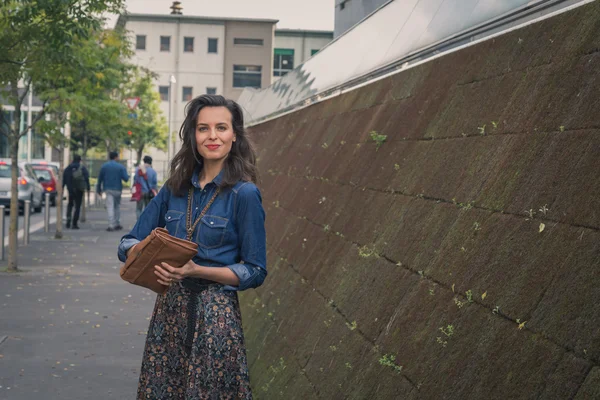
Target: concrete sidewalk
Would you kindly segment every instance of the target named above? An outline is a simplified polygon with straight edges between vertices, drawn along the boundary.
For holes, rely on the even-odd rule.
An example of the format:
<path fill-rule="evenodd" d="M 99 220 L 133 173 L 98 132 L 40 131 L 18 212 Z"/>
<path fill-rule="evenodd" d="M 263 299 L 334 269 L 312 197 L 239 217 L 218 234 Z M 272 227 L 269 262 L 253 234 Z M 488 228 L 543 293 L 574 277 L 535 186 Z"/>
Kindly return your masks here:
<path fill-rule="evenodd" d="M 122 204 L 122 223 L 125 228 L 122 232 L 106 232 L 107 225 L 105 209 L 88 209 L 87 220 L 78 231 L 66 230 L 64 240 L 55 240 L 52 233 L 45 234 L 42 230 L 32 234 L 30 246 L 19 247 L 19 268 L 24 270 L 17 274 L 0 273 L 0 399 L 20 400 L 41 399 L 134 399 L 146 332 L 156 296 L 149 291 L 122 281 L 119 276 L 120 264 L 116 256 L 119 238 L 135 223 L 135 204 L 125 200 Z M 7 267 L 4 261 L 0 269 Z"/>

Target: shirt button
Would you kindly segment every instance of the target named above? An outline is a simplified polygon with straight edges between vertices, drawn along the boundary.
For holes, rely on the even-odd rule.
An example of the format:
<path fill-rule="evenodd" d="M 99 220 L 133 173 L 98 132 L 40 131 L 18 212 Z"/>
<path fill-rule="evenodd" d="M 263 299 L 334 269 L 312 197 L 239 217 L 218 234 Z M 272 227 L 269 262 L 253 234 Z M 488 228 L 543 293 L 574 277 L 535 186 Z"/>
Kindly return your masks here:
<path fill-rule="evenodd" d="M 215 223 L 211 221 L 210 224 L 213 225 Z"/>

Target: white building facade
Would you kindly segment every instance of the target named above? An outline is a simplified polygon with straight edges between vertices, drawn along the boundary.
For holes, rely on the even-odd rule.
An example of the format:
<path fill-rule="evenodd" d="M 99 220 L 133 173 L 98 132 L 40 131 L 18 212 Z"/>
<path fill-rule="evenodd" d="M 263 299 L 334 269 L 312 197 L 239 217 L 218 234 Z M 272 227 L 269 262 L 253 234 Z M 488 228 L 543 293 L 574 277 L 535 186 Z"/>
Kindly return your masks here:
<path fill-rule="evenodd" d="M 258 19 L 210 18 L 182 15 L 163 15 L 127 14 L 119 17 L 117 24 L 129 31 L 131 41 L 134 45 L 135 53 L 133 60 L 137 65 L 147 68 L 157 74 L 156 87 L 161 99 L 161 110 L 166 118 L 172 138 L 171 158 L 179 148 L 178 131 L 185 117 L 185 106 L 192 99 L 203 94 L 221 94 L 235 101 L 245 87 L 253 87 L 258 89 L 268 87 L 272 81 L 274 28 L 277 20 Z M 169 154 L 155 149 L 148 149 L 147 153 L 153 157 L 160 176 L 165 176 Z"/>
<path fill-rule="evenodd" d="M 331 42 L 333 38 L 333 31 L 327 31 L 301 30 L 289 29 L 277 29 L 275 32 L 275 42 L 273 72 L 273 81 L 275 81 L 303 63 L 318 52 L 321 49 Z"/>

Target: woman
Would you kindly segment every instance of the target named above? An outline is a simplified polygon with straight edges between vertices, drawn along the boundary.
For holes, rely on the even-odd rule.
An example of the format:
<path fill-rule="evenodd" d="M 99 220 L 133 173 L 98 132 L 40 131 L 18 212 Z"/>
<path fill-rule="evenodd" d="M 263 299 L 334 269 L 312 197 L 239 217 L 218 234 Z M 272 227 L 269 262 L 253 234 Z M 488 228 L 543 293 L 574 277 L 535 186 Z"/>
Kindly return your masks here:
<path fill-rule="evenodd" d="M 134 178 L 134 185 L 141 194 L 136 202 L 136 214 L 137 220 L 141 215 L 143 210 L 156 195 L 157 193 L 157 177 L 156 173 L 152 167 L 152 158 L 149 156 L 144 156 L 143 161 L 136 170 Z"/>
<path fill-rule="evenodd" d="M 183 146 L 172 161 L 169 180 L 147 207 L 131 232 L 122 239 L 119 248 L 119 259 L 124 262 L 133 248 L 155 228 L 165 226 L 171 235 L 181 238 L 189 238 L 199 244 L 198 255 L 181 268 L 174 268 L 166 263 L 155 267 L 159 283 L 169 286 L 165 294 L 158 296 L 148 332 L 138 389 L 138 399 L 252 399 L 237 291 L 259 287 L 266 277 L 266 240 L 264 224 L 265 216 L 259 191 L 254 183 L 258 179 L 254 152 L 244 129 L 243 114 L 239 105 L 221 96 L 205 95 L 192 100 L 186 107 L 186 117 L 179 133 Z"/>

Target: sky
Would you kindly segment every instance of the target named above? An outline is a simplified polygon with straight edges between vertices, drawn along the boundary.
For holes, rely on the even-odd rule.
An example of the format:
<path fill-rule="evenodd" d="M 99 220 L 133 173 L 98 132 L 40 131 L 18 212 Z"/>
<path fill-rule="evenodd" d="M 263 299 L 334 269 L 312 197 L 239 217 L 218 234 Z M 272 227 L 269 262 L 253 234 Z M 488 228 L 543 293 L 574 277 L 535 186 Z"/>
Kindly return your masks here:
<path fill-rule="evenodd" d="M 278 28 L 320 30 L 328 30 L 333 31 L 334 25 L 334 0 L 180 0 L 183 7 L 183 15 L 220 17 L 258 18 L 279 19 Z M 169 14 L 172 0 L 126 0 L 128 12 L 133 13 L 162 14 Z M 107 23 L 110 27 L 114 26 L 117 17 L 112 16 Z"/>

